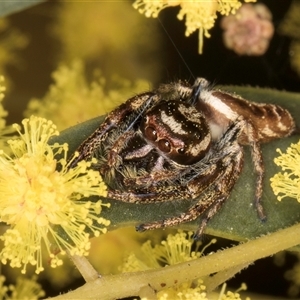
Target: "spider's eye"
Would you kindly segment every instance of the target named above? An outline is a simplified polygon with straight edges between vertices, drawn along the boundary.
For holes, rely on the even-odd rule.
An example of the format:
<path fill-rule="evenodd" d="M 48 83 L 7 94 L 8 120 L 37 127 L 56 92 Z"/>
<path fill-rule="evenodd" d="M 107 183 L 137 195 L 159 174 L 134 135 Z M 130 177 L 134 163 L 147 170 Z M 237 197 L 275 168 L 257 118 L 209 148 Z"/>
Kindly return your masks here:
<path fill-rule="evenodd" d="M 186 152 L 185 148 L 180 148 L 176 151 L 180 154 L 184 154 Z"/>
<path fill-rule="evenodd" d="M 156 141 L 157 137 L 157 131 L 152 127 L 147 127 L 145 130 L 145 137 L 150 140 L 152 141 Z"/>
<path fill-rule="evenodd" d="M 170 152 L 171 148 L 171 146 L 168 140 L 164 139 L 160 139 L 162 140 L 159 140 L 158 144 L 158 148 L 163 152 L 167 153 Z"/>

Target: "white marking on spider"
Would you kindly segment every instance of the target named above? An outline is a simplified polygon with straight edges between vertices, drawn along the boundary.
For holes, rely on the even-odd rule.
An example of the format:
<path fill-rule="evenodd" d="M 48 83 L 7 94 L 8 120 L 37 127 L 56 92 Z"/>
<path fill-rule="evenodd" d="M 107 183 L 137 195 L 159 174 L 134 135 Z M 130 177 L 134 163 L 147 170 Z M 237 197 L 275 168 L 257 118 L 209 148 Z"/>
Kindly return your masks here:
<path fill-rule="evenodd" d="M 161 113 L 161 121 L 169 127 L 172 131 L 172 132 L 183 135 L 187 135 L 189 133 L 186 131 L 182 128 L 182 124 L 178 123 L 173 116 L 167 116 L 165 112 L 163 110 Z"/>
<path fill-rule="evenodd" d="M 202 139 L 201 143 L 192 146 L 191 149 L 190 153 L 194 156 L 196 156 L 204 150 L 206 150 L 211 140 L 210 135 L 208 134 Z"/>
<path fill-rule="evenodd" d="M 206 90 L 202 90 L 200 93 L 200 94 L 199 98 L 207 104 L 212 107 L 221 114 L 222 114 L 228 119 L 232 121 L 236 120 L 238 118 L 238 114 L 235 112 L 227 105 L 220 99 L 214 96 L 213 96 L 211 92 Z"/>

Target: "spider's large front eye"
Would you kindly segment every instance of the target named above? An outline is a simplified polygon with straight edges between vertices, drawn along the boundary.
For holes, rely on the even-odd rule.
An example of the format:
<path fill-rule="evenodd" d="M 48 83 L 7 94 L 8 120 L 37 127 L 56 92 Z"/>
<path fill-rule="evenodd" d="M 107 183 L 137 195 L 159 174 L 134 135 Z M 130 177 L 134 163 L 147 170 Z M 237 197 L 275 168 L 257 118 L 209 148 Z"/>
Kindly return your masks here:
<path fill-rule="evenodd" d="M 146 127 L 145 132 L 145 137 L 151 141 L 156 141 L 157 139 L 157 132 L 153 127 L 149 126 L 150 127 Z"/>
<path fill-rule="evenodd" d="M 165 139 L 160 139 L 162 140 L 159 140 L 158 144 L 158 148 L 163 152 L 165 153 L 169 153 L 171 149 L 171 146 L 169 141 Z"/>

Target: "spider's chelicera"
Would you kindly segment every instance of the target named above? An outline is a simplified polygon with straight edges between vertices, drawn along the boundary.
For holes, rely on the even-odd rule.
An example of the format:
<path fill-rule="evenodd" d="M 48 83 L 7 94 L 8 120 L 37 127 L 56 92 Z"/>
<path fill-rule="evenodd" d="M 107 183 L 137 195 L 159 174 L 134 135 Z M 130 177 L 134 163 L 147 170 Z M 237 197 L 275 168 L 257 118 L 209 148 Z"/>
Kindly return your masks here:
<path fill-rule="evenodd" d="M 289 112 L 281 107 L 273 104 L 260 104 L 251 102 L 226 92 L 210 88 L 208 82 L 203 78 L 198 78 L 193 86 L 180 82 L 162 85 L 156 90 L 137 95 L 113 110 L 99 127 L 78 149 L 79 155 L 72 165 L 81 160 L 96 157 L 98 162 L 96 167 L 100 172 L 108 186 L 108 197 L 130 203 L 145 203 L 189 199 L 198 200 L 187 211 L 179 215 L 162 220 L 138 225 L 136 229 L 140 231 L 176 225 L 193 220 L 202 215 L 201 222 L 194 236 L 199 237 L 203 232 L 207 223 L 225 202 L 239 177 L 243 166 L 243 144 L 250 144 L 254 166 L 257 176 L 255 198 L 255 203 L 259 217 L 263 220 L 265 216 L 261 203 L 264 168 L 259 143 L 290 135 L 295 130 L 295 123 Z"/>

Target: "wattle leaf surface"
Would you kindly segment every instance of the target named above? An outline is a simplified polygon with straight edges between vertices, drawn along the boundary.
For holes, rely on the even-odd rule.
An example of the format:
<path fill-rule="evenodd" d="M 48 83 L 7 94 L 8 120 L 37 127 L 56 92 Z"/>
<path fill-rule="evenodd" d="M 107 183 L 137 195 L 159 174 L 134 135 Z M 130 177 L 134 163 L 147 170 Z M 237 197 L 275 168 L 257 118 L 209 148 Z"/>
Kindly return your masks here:
<path fill-rule="evenodd" d="M 31 1 L 25 0 L 20 0 L 16 1 L 0 1 L 0 16 L 2 17 L 21 11 L 28 8 L 32 6 L 46 1 L 47 0 L 29 0 Z"/>

